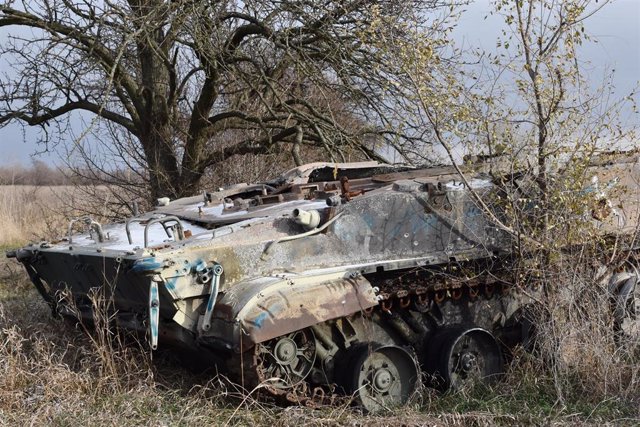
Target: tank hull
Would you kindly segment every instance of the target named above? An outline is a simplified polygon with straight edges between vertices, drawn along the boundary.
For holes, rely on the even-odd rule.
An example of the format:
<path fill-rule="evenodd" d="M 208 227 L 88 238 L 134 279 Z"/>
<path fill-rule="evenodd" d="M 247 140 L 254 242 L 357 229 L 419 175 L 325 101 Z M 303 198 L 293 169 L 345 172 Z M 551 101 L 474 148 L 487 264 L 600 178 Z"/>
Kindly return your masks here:
<path fill-rule="evenodd" d="M 146 336 L 153 350 L 159 345 L 175 345 L 196 352 L 208 349 L 217 354 L 216 360 L 250 385 L 276 378 L 266 389 L 291 401 L 308 404 L 335 398 L 337 392 L 355 393 L 365 409 L 375 411 L 386 405 L 402 404 L 420 381 L 422 369 L 433 375 L 433 385 L 453 386 L 474 377 L 489 380 L 499 375 L 504 350 L 527 338 L 526 311 L 537 291 L 533 288 L 521 293 L 509 270 L 517 237 L 500 223 L 501 209 L 489 213 L 478 200 L 494 200 L 504 192 L 481 167 L 467 170 L 464 184 L 453 167 L 398 171 L 375 163 L 306 165 L 267 183 L 238 185 L 196 197 L 171 201 L 151 212 L 106 226 L 87 218 L 72 221 L 66 240 L 28 245 L 10 254 L 23 263 L 32 280 L 55 313 L 92 323 L 98 315 L 115 320 L 117 326 Z M 582 192 L 595 203 L 591 214 L 602 234 L 626 234 L 637 227 L 638 196 L 621 199 L 615 188 L 632 185 L 637 196 L 638 159 L 595 162 L 588 171 L 594 176 Z M 346 366 L 363 374 L 345 373 Z"/>

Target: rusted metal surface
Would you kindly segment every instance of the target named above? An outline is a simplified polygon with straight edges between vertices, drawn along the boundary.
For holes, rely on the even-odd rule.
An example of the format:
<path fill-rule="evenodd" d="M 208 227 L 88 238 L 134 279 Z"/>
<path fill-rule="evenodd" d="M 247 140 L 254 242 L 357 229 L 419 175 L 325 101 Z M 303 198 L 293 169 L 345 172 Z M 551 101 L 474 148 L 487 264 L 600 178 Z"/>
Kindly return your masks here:
<path fill-rule="evenodd" d="M 352 198 L 362 194 L 364 194 L 364 190 L 353 191 L 348 177 L 344 176 L 340 177 L 341 193 L 343 197 L 344 197 L 345 201 L 350 201 Z"/>
<path fill-rule="evenodd" d="M 229 325 L 233 325 L 233 329 L 228 329 L 223 338 L 230 341 L 236 336 L 243 336 L 242 348 L 249 348 L 257 343 L 329 320 L 365 310 L 378 304 L 378 298 L 368 281 L 361 276 L 342 278 L 339 273 L 320 276 L 301 276 L 278 277 L 268 279 L 264 278 L 234 286 L 224 293 L 217 303 L 211 329 L 219 334 Z M 237 341 L 238 351 L 241 345 Z"/>

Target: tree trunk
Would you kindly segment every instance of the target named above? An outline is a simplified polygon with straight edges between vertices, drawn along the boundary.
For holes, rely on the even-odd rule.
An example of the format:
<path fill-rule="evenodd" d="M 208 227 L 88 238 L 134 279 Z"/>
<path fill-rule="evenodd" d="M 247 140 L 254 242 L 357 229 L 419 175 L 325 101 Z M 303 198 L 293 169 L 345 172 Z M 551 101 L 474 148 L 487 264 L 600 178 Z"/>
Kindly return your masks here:
<path fill-rule="evenodd" d="M 159 132 L 157 128 L 141 138 L 141 142 L 144 148 L 149 177 L 150 191 L 149 198 L 152 202 L 161 197 L 169 197 L 173 199 L 182 196 L 179 186 L 180 180 L 179 170 L 176 159 L 170 144 L 170 140 L 161 134 L 167 134 L 168 129 L 163 132 Z M 149 127 L 155 128 L 154 124 Z"/>

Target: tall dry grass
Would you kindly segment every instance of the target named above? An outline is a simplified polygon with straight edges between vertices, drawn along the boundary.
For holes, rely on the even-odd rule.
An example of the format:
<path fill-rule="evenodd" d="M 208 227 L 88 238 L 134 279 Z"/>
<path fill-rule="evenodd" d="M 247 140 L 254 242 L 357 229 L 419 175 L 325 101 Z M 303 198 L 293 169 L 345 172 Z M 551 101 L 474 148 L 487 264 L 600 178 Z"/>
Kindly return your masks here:
<path fill-rule="evenodd" d="M 22 243 L 27 240 L 45 238 L 50 234 L 52 228 L 61 223 L 62 219 L 53 213 L 59 210 L 61 201 L 52 187 L 21 186 L 11 185 L 2 185 L 0 189 L 0 245 L 5 246 Z"/>
<path fill-rule="evenodd" d="M 21 185 L 0 185 L 0 246 L 20 245 L 30 241 L 61 239 L 66 232 L 68 223 L 71 218 L 89 214 L 95 219 L 100 220 L 113 217 L 116 207 L 121 214 L 121 205 L 115 202 L 111 192 L 106 186 L 43 186 Z"/>
<path fill-rule="evenodd" d="M 609 401 L 626 401 L 636 408 L 636 415 L 640 417 L 640 336 L 634 332 L 616 335 L 614 325 L 613 304 L 608 287 L 609 272 L 600 264 L 587 256 L 579 253 L 559 254 L 552 267 L 544 272 L 546 281 L 550 283 L 544 303 L 537 306 L 537 350 L 535 354 L 540 357 L 542 370 L 541 375 L 546 377 L 553 383 L 553 391 L 559 405 L 579 398 L 594 405 Z"/>

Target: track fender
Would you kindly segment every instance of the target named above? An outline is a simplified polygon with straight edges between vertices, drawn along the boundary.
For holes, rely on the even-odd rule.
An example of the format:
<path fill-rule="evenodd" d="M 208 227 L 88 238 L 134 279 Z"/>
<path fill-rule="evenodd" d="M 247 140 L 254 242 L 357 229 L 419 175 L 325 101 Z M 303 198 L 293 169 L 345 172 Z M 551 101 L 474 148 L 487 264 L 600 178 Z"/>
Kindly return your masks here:
<path fill-rule="evenodd" d="M 353 314 L 378 304 L 375 292 L 368 280 L 361 276 L 351 277 L 343 273 L 333 274 L 306 276 L 271 277 L 258 279 L 239 284 L 228 290 L 215 306 L 214 322 L 211 329 L 212 336 L 223 331 L 224 327 L 217 329 L 216 324 L 223 326 L 219 323 L 233 324 L 233 338 L 220 336 L 224 341 L 233 341 L 233 345 L 237 350 L 239 345 L 246 349 L 258 343 L 329 320 Z"/>

